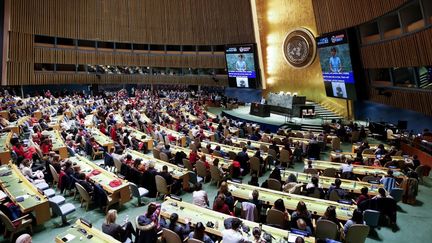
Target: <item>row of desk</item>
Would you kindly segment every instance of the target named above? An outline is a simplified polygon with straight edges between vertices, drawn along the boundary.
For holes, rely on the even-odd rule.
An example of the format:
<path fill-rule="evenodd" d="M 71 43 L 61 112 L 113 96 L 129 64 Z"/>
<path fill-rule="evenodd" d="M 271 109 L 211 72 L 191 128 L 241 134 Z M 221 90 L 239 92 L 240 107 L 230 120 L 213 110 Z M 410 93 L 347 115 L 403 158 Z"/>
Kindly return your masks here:
<path fill-rule="evenodd" d="M 0 167 L 0 173 L 4 173 L 8 172 L 10 175 L 0 177 L 0 185 L 3 190 L 14 203 L 19 206 L 20 209 L 23 214 L 27 214 L 33 211 L 36 220 L 36 224 L 40 225 L 49 220 L 50 220 L 51 216 L 49 204 L 48 199 L 44 195 L 40 193 L 34 185 L 23 175 L 16 165 L 12 164 L 6 164 L 1 166 Z M 23 198 L 23 200 L 19 202 L 16 198 Z"/>
<path fill-rule="evenodd" d="M 161 205 L 161 217 L 169 219 L 172 213 L 177 213 L 179 217 L 179 222 L 184 224 L 187 220 L 194 225 L 201 221 L 205 226 L 207 222 L 211 222 L 216 226 L 212 227 L 206 227 L 206 232 L 210 234 L 222 237 L 222 231 L 225 230 L 224 225 L 224 219 L 232 218 L 234 217 L 188 203 L 167 198 Z M 288 238 L 292 235 L 293 238 L 297 236 L 286 230 L 276 228 L 265 225 L 262 225 L 262 230 L 273 236 L 275 242 L 288 242 Z M 248 239 L 253 240 L 252 231 L 253 227 L 260 227 L 259 223 L 254 222 L 242 219 L 243 225 L 249 227 L 250 229 L 249 233 L 243 233 Z M 306 237 L 305 242 L 311 243 L 315 242 L 314 237 Z"/>
<path fill-rule="evenodd" d="M 390 168 L 382 167 L 367 166 L 361 165 L 353 165 L 353 174 L 362 176 L 369 175 L 386 175 L 389 169 Z M 333 168 L 337 170 L 341 170 L 342 164 L 342 163 L 326 161 L 318 160 L 314 160 L 312 164 L 312 168 L 322 171 L 328 168 Z M 399 169 L 392 169 L 394 172 L 393 176 L 398 177 L 403 176 Z M 308 160 L 304 160 L 305 168 L 306 168 L 308 164 Z"/>
<path fill-rule="evenodd" d="M 69 160 L 75 165 L 79 165 L 82 172 L 88 175 L 95 170 L 100 171 L 99 175 L 93 175 L 89 177 L 92 182 L 98 184 L 116 201 L 118 200 L 121 204 L 128 202 L 131 198 L 130 190 L 128 181 L 120 179 L 119 177 L 114 174 L 103 169 L 84 157 L 79 155 L 75 155 L 74 157 L 70 157 Z M 110 182 L 115 180 L 119 180 L 123 183 L 119 186 L 115 187 L 109 186 Z"/>
<path fill-rule="evenodd" d="M 357 194 L 361 194 L 361 189 L 364 187 L 368 188 L 369 194 L 374 196 L 378 194 L 378 189 L 384 186 L 381 184 L 372 184 L 367 182 L 359 181 L 344 179 L 339 179 L 342 181 L 341 188 L 346 190 L 349 192 Z M 294 174 L 297 178 L 297 182 L 305 184 L 310 183 L 313 176 L 309 174 L 291 171 L 285 170 L 281 170 L 281 177 L 283 181 L 286 181 L 290 174 Z M 319 183 L 323 189 L 329 189 L 334 183 L 336 178 L 323 176 L 317 176 L 319 179 Z"/>
<path fill-rule="evenodd" d="M 168 171 L 172 176 L 174 179 L 183 181 L 182 182 L 183 187 L 186 191 L 189 187 L 189 173 L 187 169 L 188 168 L 182 168 L 174 164 L 169 163 L 155 158 L 150 155 L 148 155 L 138 152 L 134 150 L 126 149 L 124 152 L 125 156 L 127 154 L 131 155 L 133 160 L 138 159 L 136 158 L 142 159 L 142 163 L 147 163 L 154 162 L 154 168 L 158 171 L 162 171 L 163 166 L 167 166 L 168 167 Z"/>
<path fill-rule="evenodd" d="M 306 205 L 309 211 L 314 215 L 323 216 L 328 206 L 335 206 L 336 210 L 337 217 L 339 220 L 346 221 L 352 217 L 352 213 L 357 207 L 353 205 L 342 204 L 337 202 L 326 200 L 309 197 L 295 194 L 289 194 L 284 192 L 243 184 L 228 181 L 228 186 L 229 190 L 234 197 L 243 200 L 248 200 L 252 198 L 252 192 L 257 189 L 259 193 L 259 199 L 268 205 L 273 206 L 275 201 L 279 199 L 283 199 L 285 207 L 289 210 L 295 211 L 299 201 L 303 201 Z"/>

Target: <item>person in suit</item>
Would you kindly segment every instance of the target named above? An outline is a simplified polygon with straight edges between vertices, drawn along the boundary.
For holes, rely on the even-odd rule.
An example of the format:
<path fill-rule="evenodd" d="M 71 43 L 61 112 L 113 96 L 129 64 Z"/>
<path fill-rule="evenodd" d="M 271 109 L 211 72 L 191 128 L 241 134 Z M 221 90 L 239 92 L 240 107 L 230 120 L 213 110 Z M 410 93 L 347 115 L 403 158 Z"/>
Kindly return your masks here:
<path fill-rule="evenodd" d="M 180 188 L 180 183 L 174 179 L 170 173 L 168 172 L 168 168 L 165 164 L 162 168 L 162 171 L 158 174 L 161 176 L 166 180 L 167 185 L 172 185 L 171 190 L 172 193 L 176 194 L 179 192 Z"/>
<path fill-rule="evenodd" d="M 186 236 L 191 232 L 190 224 L 191 226 L 191 224 L 188 219 L 185 219 L 185 226 L 184 226 L 177 224 L 178 220 L 178 214 L 176 213 L 172 213 L 169 220 L 169 224 L 162 216 L 160 223 L 161 227 L 164 228 L 168 229 L 176 233 L 180 238 L 183 241 Z"/>
<path fill-rule="evenodd" d="M 338 196 L 343 199 L 347 194 L 347 191 L 341 188 L 340 187 L 342 182 L 338 177 L 335 181 L 334 185 L 331 185 L 328 191 L 327 196 L 328 198 L 333 190 L 337 192 Z"/>
<path fill-rule="evenodd" d="M 84 173 L 80 173 L 78 176 L 78 182 L 90 195 L 93 194 L 94 188 L 92 184 L 86 180 L 86 177 Z"/>
<path fill-rule="evenodd" d="M 127 221 L 125 221 L 123 225 L 120 225 L 115 222 L 117 218 L 117 210 L 113 209 L 110 209 L 105 217 L 105 221 L 102 225 L 102 232 L 111 236 L 117 240 L 123 242 L 125 242 L 128 238 L 132 240 L 132 235 L 136 236 L 136 233 L 131 222 Z"/>

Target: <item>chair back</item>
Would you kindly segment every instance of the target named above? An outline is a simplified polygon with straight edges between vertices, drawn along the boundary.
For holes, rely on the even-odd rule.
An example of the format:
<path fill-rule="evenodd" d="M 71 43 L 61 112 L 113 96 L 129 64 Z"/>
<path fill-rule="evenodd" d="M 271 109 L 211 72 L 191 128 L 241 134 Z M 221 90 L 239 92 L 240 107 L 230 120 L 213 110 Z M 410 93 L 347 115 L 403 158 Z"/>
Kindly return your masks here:
<path fill-rule="evenodd" d="M 333 137 L 331 142 L 332 146 L 332 150 L 334 151 L 339 150 L 341 150 L 340 139 L 341 138 L 335 137 L 334 138 Z"/>
<path fill-rule="evenodd" d="M 351 134 L 351 142 L 353 143 L 358 142 L 360 135 L 360 131 L 352 131 Z"/>
<path fill-rule="evenodd" d="M 211 179 L 216 182 L 220 182 L 222 180 L 222 176 L 221 176 L 219 168 L 213 165 L 210 165 L 210 171 Z"/>
<path fill-rule="evenodd" d="M 303 186 L 302 184 L 298 184 L 298 186 L 297 184 L 292 192 L 292 194 L 300 195 L 301 194 L 301 190 Z"/>
<path fill-rule="evenodd" d="M 79 183 L 75 183 L 75 185 L 81 197 L 86 201 L 90 201 L 91 199 L 88 193 Z"/>
<path fill-rule="evenodd" d="M 196 173 L 193 171 L 188 171 L 189 177 L 189 182 L 193 184 L 194 185 L 198 183 L 198 181 Z"/>
<path fill-rule="evenodd" d="M 269 149 L 267 145 L 263 144 L 260 144 L 260 150 L 265 151 L 263 152 L 267 153 Z"/>
<path fill-rule="evenodd" d="M 394 188 L 390 190 L 390 196 L 392 196 L 395 201 L 398 202 L 402 200 L 402 198 L 404 191 L 402 188 Z"/>
<path fill-rule="evenodd" d="M 118 157 L 114 156 L 113 155 L 113 160 L 115 168 L 116 168 L 116 172 L 119 173 L 120 173 L 122 165 L 122 163 L 119 159 Z"/>
<path fill-rule="evenodd" d="M 332 190 L 329 196 L 329 200 L 333 201 L 337 201 L 336 202 L 340 200 L 341 199 L 336 190 Z"/>
<path fill-rule="evenodd" d="M 268 154 L 272 156 L 274 160 L 275 159 L 277 158 L 277 154 L 275 150 L 273 149 L 268 149 Z"/>
<path fill-rule="evenodd" d="M 152 150 L 153 156 L 155 159 L 160 159 L 160 150 L 155 148 Z"/>
<path fill-rule="evenodd" d="M 157 192 L 158 192 L 164 195 L 169 194 L 169 191 L 168 186 L 166 180 L 162 176 L 158 175 L 156 175 L 155 178 L 156 184 L 156 188 Z"/>
<path fill-rule="evenodd" d="M 53 214 L 58 216 L 62 216 L 62 212 L 59 205 L 58 204 L 54 202 L 49 200 L 49 204 Z"/>
<path fill-rule="evenodd" d="M 269 225 L 275 226 L 280 228 L 284 228 L 285 222 L 285 216 L 283 212 L 276 209 L 269 209 L 267 212 L 266 223 Z"/>
<path fill-rule="evenodd" d="M 190 159 L 184 158 L 182 159 L 184 167 L 188 169 L 189 171 L 193 171 L 193 167 L 190 161 L 188 160 Z"/>
<path fill-rule="evenodd" d="M 133 196 L 136 197 L 140 197 L 139 189 L 138 188 L 136 184 L 131 182 L 129 182 L 129 186 Z"/>
<path fill-rule="evenodd" d="M 367 182 L 376 180 L 376 177 L 368 175 L 368 176 L 363 177 L 362 180 L 363 182 Z"/>
<path fill-rule="evenodd" d="M 59 176 L 57 172 L 54 167 L 50 164 L 49 165 L 50 171 L 52 175 L 53 181 L 54 184 L 58 184 L 59 180 Z"/>
<path fill-rule="evenodd" d="M 425 165 L 422 165 L 418 166 L 415 170 L 415 171 L 420 179 L 421 178 L 422 178 L 424 174 L 424 172 L 426 168 L 426 167 Z"/>
<path fill-rule="evenodd" d="M 345 238 L 345 242 L 348 243 L 364 243 L 369 233 L 369 229 L 370 229 L 368 225 L 354 224 L 348 230 Z"/>
<path fill-rule="evenodd" d="M 237 155 L 236 154 L 236 153 L 232 151 L 228 151 L 229 159 L 231 160 L 235 160 Z"/>
<path fill-rule="evenodd" d="M 1 211 L 0 212 L 0 217 L 1 221 L 4 225 L 7 231 L 13 232 L 15 231 L 15 227 L 10 219 Z"/>
<path fill-rule="evenodd" d="M 363 212 L 363 214 L 364 220 L 368 226 L 373 227 L 379 226 L 378 225 L 380 216 L 380 212 L 375 210 L 368 209 Z"/>
<path fill-rule="evenodd" d="M 336 177 L 337 173 L 337 170 L 334 168 L 327 168 L 323 171 L 322 176 L 331 177 Z"/>
<path fill-rule="evenodd" d="M 163 152 L 160 152 L 159 157 L 160 155 L 160 160 L 167 162 L 169 162 L 169 158 L 167 154 Z"/>
<path fill-rule="evenodd" d="M 336 239 L 338 231 L 338 226 L 333 222 L 328 220 L 322 219 L 321 219 L 316 222 L 316 228 L 315 237 L 318 239 L 328 239 L 326 238 L 332 239 Z"/>
<path fill-rule="evenodd" d="M 218 151 L 214 150 L 213 153 L 214 156 L 219 157 L 223 157 L 221 153 Z"/>
<path fill-rule="evenodd" d="M 313 192 L 307 195 L 307 196 L 315 198 L 321 198 L 321 191 L 317 188 L 315 188 Z"/>
<path fill-rule="evenodd" d="M 259 220 L 259 214 L 255 204 L 248 202 L 242 202 L 241 205 L 241 218 L 251 221 L 256 222 Z M 252 210 L 252 214 L 249 214 L 251 213 L 247 211 L 249 210 Z"/>
<path fill-rule="evenodd" d="M 207 176 L 207 172 L 204 162 L 201 161 L 197 161 L 195 165 L 197 173 L 197 175 L 203 178 L 205 178 Z"/>
<path fill-rule="evenodd" d="M 267 180 L 267 184 L 269 189 L 279 191 L 281 191 L 281 182 L 275 179 L 271 178 L 270 178 L 268 179 Z"/>
<path fill-rule="evenodd" d="M 281 149 L 280 153 L 280 157 L 279 159 L 281 163 L 288 163 L 290 160 L 290 155 L 289 151 L 285 149 Z"/>
<path fill-rule="evenodd" d="M 249 161 L 250 163 L 250 167 L 252 173 L 254 171 L 257 172 L 257 176 L 259 176 L 260 175 L 261 167 L 259 158 L 258 158 L 254 156 L 255 157 L 251 157 Z"/>
<path fill-rule="evenodd" d="M 202 149 L 201 147 L 201 152 L 206 153 L 204 154 L 209 154 L 209 150 L 205 147 L 203 147 Z"/>
<path fill-rule="evenodd" d="M 318 175 L 318 170 L 313 168 L 306 168 L 308 169 L 304 169 L 304 173 L 308 174 L 317 175 Z"/>
<path fill-rule="evenodd" d="M 182 241 L 179 235 L 173 231 L 165 228 L 163 228 L 162 231 L 162 238 L 164 242 L 171 243 L 182 243 Z"/>

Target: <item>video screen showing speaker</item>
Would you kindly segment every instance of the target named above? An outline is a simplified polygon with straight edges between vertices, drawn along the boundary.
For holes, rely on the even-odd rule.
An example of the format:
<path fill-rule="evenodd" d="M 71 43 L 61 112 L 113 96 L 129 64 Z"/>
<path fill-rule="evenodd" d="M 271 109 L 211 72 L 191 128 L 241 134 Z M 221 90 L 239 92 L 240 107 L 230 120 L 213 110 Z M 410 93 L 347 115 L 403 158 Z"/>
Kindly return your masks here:
<path fill-rule="evenodd" d="M 321 67 L 326 91 L 327 96 L 338 98 L 355 100 L 356 98 L 355 82 L 351 59 L 350 50 L 347 33 L 343 31 L 316 38 Z"/>
<path fill-rule="evenodd" d="M 257 65 L 257 60 L 256 49 L 254 44 L 245 44 L 243 45 L 226 45 L 225 52 L 226 61 L 229 83 L 229 87 L 246 88 L 258 88 L 259 75 Z"/>

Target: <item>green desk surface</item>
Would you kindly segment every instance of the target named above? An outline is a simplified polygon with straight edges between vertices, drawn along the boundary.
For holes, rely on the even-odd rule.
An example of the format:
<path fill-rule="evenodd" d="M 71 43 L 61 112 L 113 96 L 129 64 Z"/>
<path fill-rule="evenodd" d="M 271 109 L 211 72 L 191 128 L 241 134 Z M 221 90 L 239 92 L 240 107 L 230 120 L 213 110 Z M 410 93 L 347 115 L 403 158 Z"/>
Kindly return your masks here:
<path fill-rule="evenodd" d="M 91 136 L 93 136 L 98 144 L 105 146 L 109 144 L 114 144 L 113 140 L 112 140 L 107 136 L 103 134 L 97 129 L 92 129 L 91 132 Z"/>
<path fill-rule="evenodd" d="M 9 132 L 7 133 L 2 133 L 0 136 L 0 152 L 9 152 L 9 147 L 10 141 L 7 141 L 10 139 L 11 135 Z"/>
<path fill-rule="evenodd" d="M 11 199 L 15 201 L 17 197 L 23 196 L 27 197 L 21 202 L 17 202 L 23 211 L 26 211 L 46 201 L 45 197 L 40 194 L 37 190 L 35 186 L 28 181 L 13 164 L 13 168 L 10 168 L 9 165 L 2 165 L 0 168 L 0 172 L 11 171 L 12 173 L 11 175 L 5 176 L 0 177 L 0 183 L 2 187 L 11 198 Z"/>

